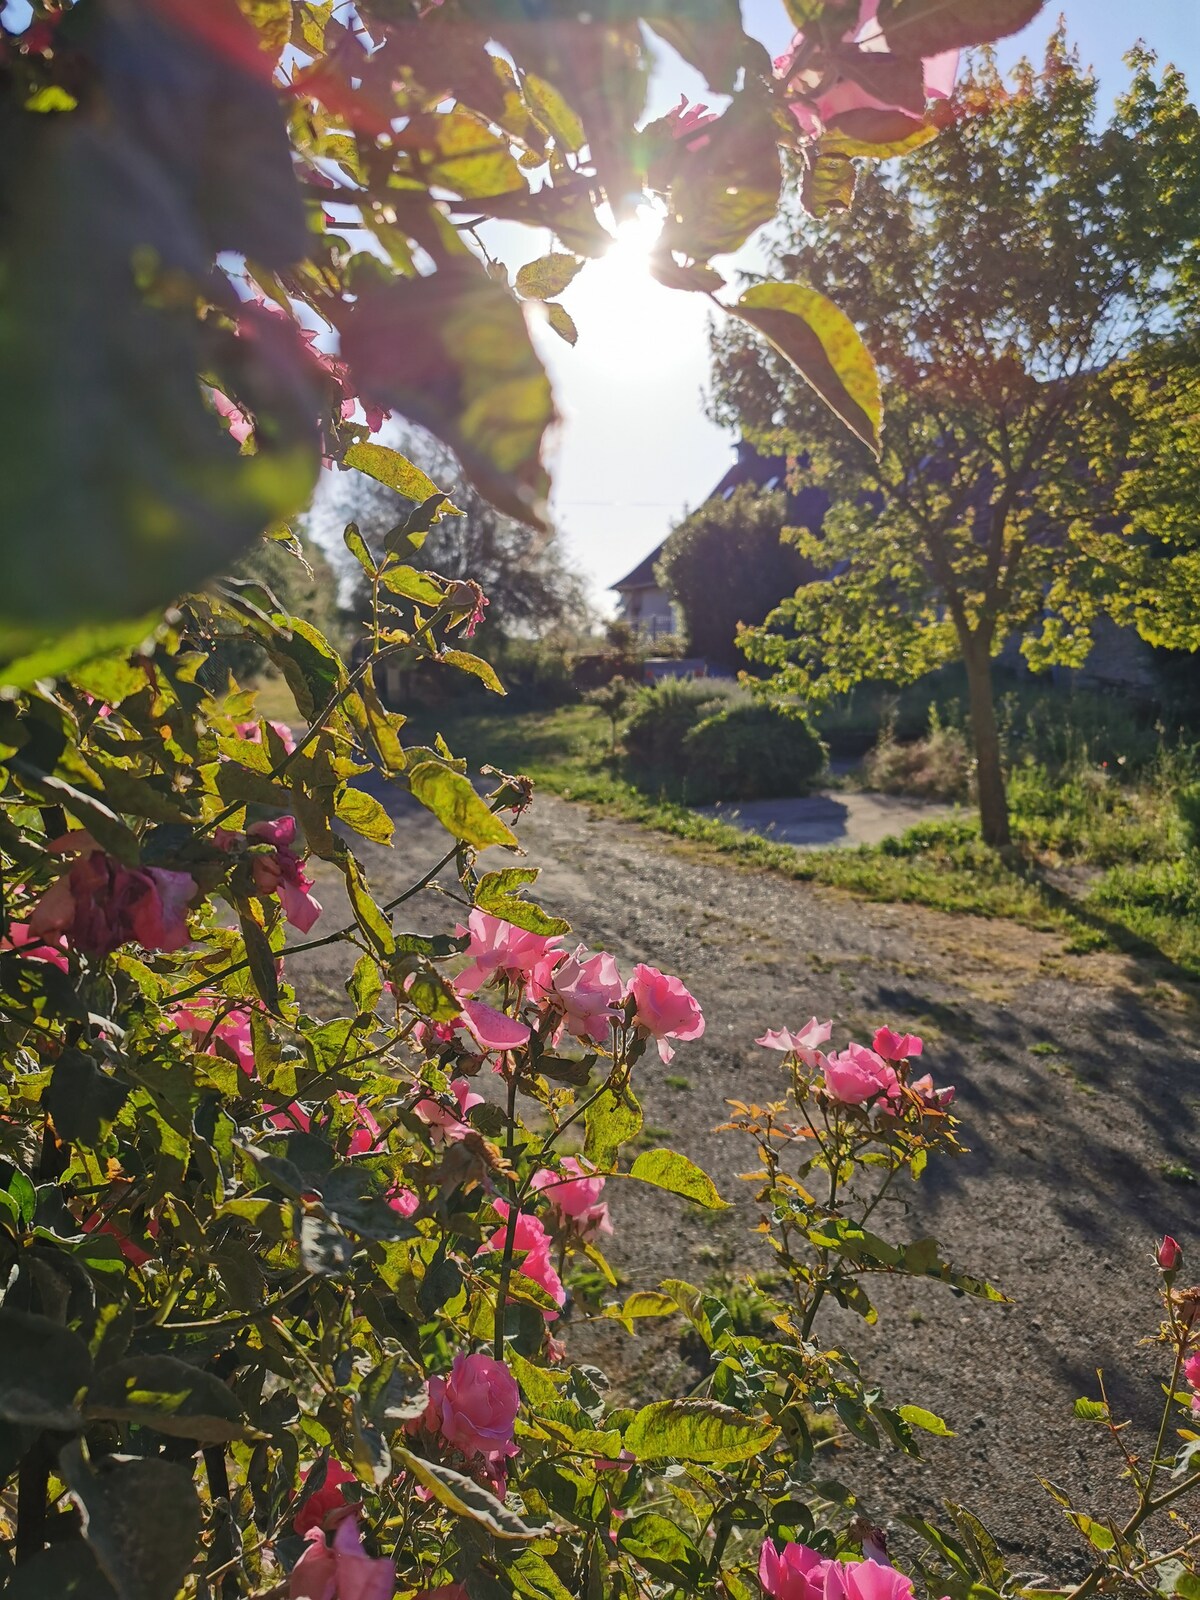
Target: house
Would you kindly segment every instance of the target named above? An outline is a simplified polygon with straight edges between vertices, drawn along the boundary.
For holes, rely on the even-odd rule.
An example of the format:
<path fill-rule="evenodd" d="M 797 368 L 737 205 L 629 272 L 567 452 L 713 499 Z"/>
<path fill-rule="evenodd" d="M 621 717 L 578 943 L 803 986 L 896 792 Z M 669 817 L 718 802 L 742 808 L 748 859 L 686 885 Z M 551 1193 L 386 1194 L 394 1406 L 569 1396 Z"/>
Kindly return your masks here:
<path fill-rule="evenodd" d="M 610 587 L 619 595 L 617 616 L 645 639 L 652 640 L 675 635 L 679 630 L 672 602 L 655 577 L 655 568 L 665 546 L 662 540 L 630 573 Z M 728 500 L 740 485 L 751 484 L 763 492 L 787 488 L 787 458 L 762 456 L 747 441 L 738 441 L 735 461 L 706 498 Z M 817 485 L 808 485 L 796 493 L 788 493 L 787 517 L 789 525 L 818 529 L 830 502 L 827 493 Z"/>

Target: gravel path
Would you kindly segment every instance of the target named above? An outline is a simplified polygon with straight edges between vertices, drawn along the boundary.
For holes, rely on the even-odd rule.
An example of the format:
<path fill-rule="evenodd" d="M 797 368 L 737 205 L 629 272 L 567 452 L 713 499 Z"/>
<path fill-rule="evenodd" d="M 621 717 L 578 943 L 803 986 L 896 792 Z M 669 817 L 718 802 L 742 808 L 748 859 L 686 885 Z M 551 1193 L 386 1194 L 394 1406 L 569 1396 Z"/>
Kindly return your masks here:
<path fill-rule="evenodd" d="M 1085 1570 L 1078 1539 L 1035 1479 L 1042 1472 L 1102 1513 L 1114 1507 L 1115 1463 L 1101 1430 L 1072 1419 L 1074 1397 L 1095 1392 L 1095 1368 L 1103 1367 L 1114 1409 L 1145 1424 L 1157 1395 L 1158 1354 L 1136 1346 L 1156 1325 L 1153 1237 L 1171 1230 L 1200 1263 L 1197 1187 L 1166 1178 L 1167 1166 L 1200 1167 L 1195 1145 L 1200 1078 L 1191 999 L 1126 957 L 1066 955 L 1061 940 L 1006 923 L 875 904 L 748 869 L 550 797 L 539 799 L 519 829 L 531 864 L 543 868 L 538 897 L 591 944 L 611 949 L 624 969 L 643 959 L 681 975 L 703 1004 L 708 1030 L 667 1068 L 645 1057 L 635 1082 L 650 1128 L 701 1162 L 736 1208 L 701 1220 L 637 1185 L 614 1186 L 615 1262 L 629 1290 L 674 1274 L 697 1281 L 749 1263 L 748 1144 L 713 1132 L 728 1096 L 764 1100 L 778 1092 L 777 1058 L 752 1043 L 765 1026 L 796 1025 L 815 1011 L 862 1038 L 883 1020 L 922 1034 L 936 1081 L 956 1083 L 967 1157 L 939 1164 L 879 1226 L 895 1238 L 934 1232 L 957 1265 L 985 1274 L 1012 1298 L 1012 1306 L 979 1305 L 932 1283 L 879 1283 L 880 1324 L 831 1327 L 885 1383 L 893 1401 L 921 1404 L 945 1416 L 957 1437 L 929 1442 L 924 1462 L 868 1454 L 850 1470 L 870 1515 L 885 1522 L 904 1512 L 940 1517 L 940 1500 L 951 1497 L 979 1513 L 1024 1570 L 1064 1579 Z M 616 1334 L 594 1353 L 624 1371 L 623 1387 L 639 1401 L 681 1391 L 697 1380 L 677 1337 L 653 1323 L 632 1345 Z M 378 891 L 395 892 L 424 871 L 443 848 L 437 826 L 400 804 L 395 849 L 355 845 Z M 337 949 L 296 958 L 290 969 L 317 1008 L 344 1006 L 344 961 Z M 433 894 L 413 903 L 411 927 L 446 926 L 456 908 Z M 334 916 L 344 907 L 336 881 L 322 872 L 320 888 Z"/>

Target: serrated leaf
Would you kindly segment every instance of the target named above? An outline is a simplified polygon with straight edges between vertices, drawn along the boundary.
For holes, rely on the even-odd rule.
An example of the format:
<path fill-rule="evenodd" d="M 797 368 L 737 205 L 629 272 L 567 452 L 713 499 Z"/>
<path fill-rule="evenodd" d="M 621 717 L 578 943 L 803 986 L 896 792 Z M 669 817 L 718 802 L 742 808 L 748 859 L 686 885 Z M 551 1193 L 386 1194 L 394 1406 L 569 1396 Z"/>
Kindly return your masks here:
<path fill-rule="evenodd" d="M 363 837 L 384 845 L 391 844 L 394 832 L 394 824 L 386 809 L 376 797 L 361 789 L 348 787 L 339 794 L 335 803 L 335 814 L 345 824 Z"/>
<path fill-rule="evenodd" d="M 111 1420 L 136 1423 L 167 1435 L 194 1440 L 203 1445 L 268 1437 L 249 1427 L 231 1390 L 212 1374 L 170 1356 L 144 1355 L 127 1358 L 102 1369 L 88 1390 L 85 1411 L 88 1420 Z"/>
<path fill-rule="evenodd" d="M 425 606 L 435 608 L 441 604 L 445 594 L 444 586 L 417 569 L 403 564 L 388 564 L 379 575 L 380 586 L 391 593 Z"/>
<path fill-rule="evenodd" d="M 955 1433 L 941 1417 L 921 1407 L 913 1405 L 902 1405 L 897 1408 L 897 1413 L 903 1421 L 910 1426 L 939 1437 L 954 1437 Z"/>
<path fill-rule="evenodd" d="M 1109 1420 L 1108 1407 L 1102 1402 L 1080 1397 L 1074 1401 L 1074 1415 L 1081 1420 L 1104 1422 Z"/>
<path fill-rule="evenodd" d="M 345 465 L 359 470 L 408 499 L 419 503 L 439 492 L 431 478 L 404 455 L 386 446 L 369 442 L 363 442 L 348 446 L 342 458 Z"/>
<path fill-rule="evenodd" d="M 552 302 L 545 305 L 546 320 L 553 331 L 569 345 L 573 347 L 578 343 L 578 329 L 572 317 L 560 303 Z"/>
<path fill-rule="evenodd" d="M 585 1156 L 594 1166 L 603 1171 L 612 1171 L 619 1148 L 637 1135 L 643 1124 L 642 1111 L 630 1091 L 620 1098 L 607 1088 L 589 1107 L 585 1115 Z"/>
<path fill-rule="evenodd" d="M 86 1345 L 76 1333 L 47 1317 L 0 1308 L 0 1418 L 13 1423 L 69 1431 L 81 1426 L 76 1399 L 91 1378 L 92 1362 Z"/>
<path fill-rule="evenodd" d="M 653 1403 L 640 1409 L 625 1431 L 625 1447 L 638 1461 L 666 1459 L 722 1465 L 748 1460 L 766 1450 L 780 1434 L 774 1423 L 750 1417 L 730 1407 L 706 1400 L 668 1400 Z"/>
<path fill-rule="evenodd" d="M 584 264 L 582 257 L 561 253 L 553 253 L 528 263 L 519 269 L 515 278 L 515 288 L 522 297 L 548 300 L 562 293 L 574 279 Z"/>
<path fill-rule="evenodd" d="M 356 522 L 351 522 L 344 527 L 343 539 L 347 548 L 368 576 L 373 577 L 376 570 L 376 564 Z"/>
<path fill-rule="evenodd" d="M 61 1473 L 81 1513 L 84 1536 L 120 1600 L 165 1600 L 177 1592 L 194 1557 L 203 1520 L 190 1468 L 174 1462 L 114 1456 L 93 1466 L 86 1461 L 77 1442 L 64 1449 L 59 1456 Z"/>
<path fill-rule="evenodd" d="M 882 411 L 878 373 L 861 336 L 845 313 L 818 291 L 797 284 L 765 283 L 750 287 L 730 310 L 766 336 L 857 437 L 878 454 Z"/>
<path fill-rule="evenodd" d="M 728 1204 L 719 1194 L 710 1177 L 684 1155 L 668 1149 L 657 1149 L 644 1152 L 636 1158 L 629 1172 L 629 1177 L 677 1194 L 709 1210 L 725 1209 Z"/>
<path fill-rule="evenodd" d="M 881 0 L 878 12 L 878 23 L 891 51 L 914 57 L 928 57 L 953 49 L 964 49 L 993 42 L 1017 31 L 1034 19 L 1042 8 L 1043 0 Z"/>
<path fill-rule="evenodd" d="M 490 663 L 471 653 L 456 649 L 443 650 L 440 661 L 469 673 L 477 678 L 492 692 L 506 696 L 507 691 Z"/>
<path fill-rule="evenodd" d="M 411 769 L 408 776 L 410 790 L 415 798 L 434 814 L 452 836 L 480 849 L 495 845 L 517 848 L 518 840 L 504 821 L 490 809 L 466 777 L 435 761 L 426 761 Z"/>
<path fill-rule="evenodd" d="M 392 1447 L 395 1460 L 442 1505 L 455 1514 L 482 1525 L 497 1539 L 514 1542 L 528 1542 L 541 1537 L 544 1530 L 529 1527 L 523 1519 L 471 1479 L 442 1464 L 428 1461 L 397 1445 Z"/>

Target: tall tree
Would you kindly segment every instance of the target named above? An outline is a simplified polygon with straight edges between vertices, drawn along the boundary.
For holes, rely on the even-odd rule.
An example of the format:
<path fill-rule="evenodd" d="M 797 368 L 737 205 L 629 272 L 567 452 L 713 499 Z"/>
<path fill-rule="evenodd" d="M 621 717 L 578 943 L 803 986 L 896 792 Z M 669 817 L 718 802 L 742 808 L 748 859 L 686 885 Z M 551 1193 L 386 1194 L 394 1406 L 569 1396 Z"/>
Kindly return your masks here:
<path fill-rule="evenodd" d="M 487 627 L 477 641 L 483 650 L 519 637 L 542 637 L 557 630 L 581 630 L 590 618 L 585 582 L 571 563 L 558 533 L 551 529 L 539 529 L 500 513 L 462 474 L 452 455 L 437 443 L 412 434 L 400 442 L 407 458 L 445 489 L 459 515 L 444 514 L 431 524 L 421 546 L 408 557 L 412 565 L 451 579 L 476 581 L 487 596 Z M 341 481 L 322 519 L 332 536 L 328 542 L 336 547 L 344 524 L 356 521 L 370 549 L 378 555 L 390 530 L 404 522 L 420 503 L 357 472 Z M 347 608 L 357 617 L 368 615 L 371 603 L 357 562 L 352 564 L 353 587 Z M 330 517 L 336 521 L 336 533 L 328 529 Z"/>
<path fill-rule="evenodd" d="M 819 535 L 795 532 L 796 546 L 829 576 L 803 586 L 741 640 L 750 657 L 773 668 L 776 687 L 812 696 L 838 692 L 869 676 L 908 681 L 957 656 L 966 668 L 983 836 L 998 847 L 1010 838 L 993 691 L 992 661 L 1014 633 L 1033 665 L 1083 660 L 1096 614 L 1107 610 L 1144 628 L 1150 608 L 1174 593 L 1191 555 L 1179 541 L 1149 539 L 1146 521 L 1122 507 L 1121 476 L 1138 444 L 1129 431 L 1135 396 L 1183 382 L 1200 313 L 1193 276 L 1200 201 L 1200 120 L 1181 74 L 1139 49 L 1131 53 L 1132 82 L 1104 127 L 1097 120 L 1097 86 L 1059 31 L 1050 39 L 1041 72 L 1024 62 L 1006 87 L 989 53 L 976 61 L 949 104 L 946 129 L 892 175 L 862 181 L 853 210 L 816 220 L 793 208 L 775 247 L 775 265 L 833 295 L 869 332 L 890 403 L 878 459 L 829 423 L 810 391 L 736 332 L 715 334 L 715 413 L 766 448 L 808 452 L 815 473 L 837 499 Z M 1200 643 L 1195 612 L 1179 605 L 1171 642 Z M 1171 490 L 1158 474 L 1158 503 Z"/>
<path fill-rule="evenodd" d="M 793 589 L 812 572 L 794 546 L 781 540 L 788 506 L 783 492 L 756 492 L 752 485 L 744 484 L 728 500 L 712 499 L 703 504 L 670 533 L 656 570 L 681 611 L 691 651 L 717 664 L 733 667 L 741 661 L 736 642 L 739 625 L 761 624 L 782 594 Z"/>

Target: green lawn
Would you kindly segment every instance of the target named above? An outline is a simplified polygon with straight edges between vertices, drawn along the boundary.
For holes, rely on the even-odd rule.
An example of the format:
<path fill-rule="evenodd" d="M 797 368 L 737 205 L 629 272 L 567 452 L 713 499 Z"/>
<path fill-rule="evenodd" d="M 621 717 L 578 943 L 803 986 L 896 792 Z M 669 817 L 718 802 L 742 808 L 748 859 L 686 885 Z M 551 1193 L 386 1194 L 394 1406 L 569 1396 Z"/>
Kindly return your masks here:
<path fill-rule="evenodd" d="M 542 788 L 737 859 L 742 864 L 841 888 L 877 901 L 921 904 L 942 910 L 1011 919 L 1031 928 L 1064 933 L 1072 950 L 1119 949 L 1164 962 L 1173 976 L 1200 980 L 1200 891 L 1191 888 L 1196 875 L 1176 835 L 1174 813 L 1163 798 L 1164 784 L 1074 795 L 1066 782 L 1051 795 L 1027 778 L 1014 784 L 1016 831 L 1023 845 L 1006 861 L 982 845 L 973 821 L 923 825 L 879 846 L 799 852 L 638 790 L 620 775 L 611 759 L 609 721 L 593 707 L 574 705 L 543 712 L 446 713 L 419 718 L 423 737 L 436 727 L 473 768 L 486 763 L 531 776 Z M 1063 860 L 1107 869 L 1085 896 L 1056 887 L 1049 865 Z"/>

